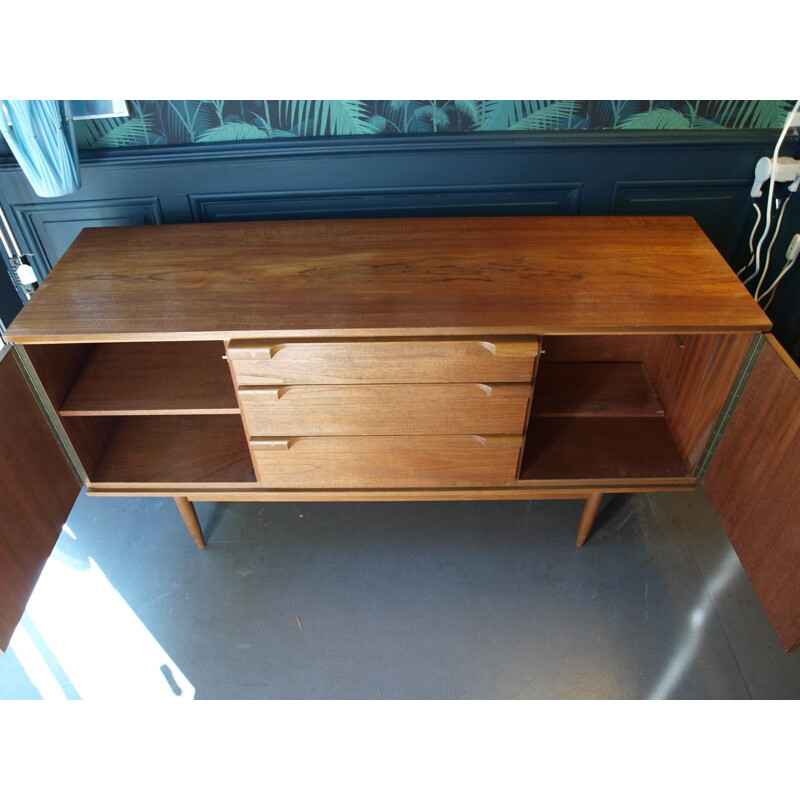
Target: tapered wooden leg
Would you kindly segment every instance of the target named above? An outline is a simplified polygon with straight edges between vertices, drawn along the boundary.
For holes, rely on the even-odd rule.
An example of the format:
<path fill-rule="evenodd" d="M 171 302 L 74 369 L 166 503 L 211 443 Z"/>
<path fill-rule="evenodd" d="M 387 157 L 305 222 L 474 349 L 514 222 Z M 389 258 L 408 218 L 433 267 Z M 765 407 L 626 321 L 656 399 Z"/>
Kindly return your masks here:
<path fill-rule="evenodd" d="M 185 497 L 175 495 L 174 500 L 189 531 L 199 548 L 205 548 L 206 544 L 204 538 L 201 526 L 192 502 Z"/>
<path fill-rule="evenodd" d="M 592 493 L 587 499 L 585 504 L 580 522 L 576 546 L 581 548 L 586 540 L 590 532 L 595 520 L 603 497 L 603 493 Z"/>

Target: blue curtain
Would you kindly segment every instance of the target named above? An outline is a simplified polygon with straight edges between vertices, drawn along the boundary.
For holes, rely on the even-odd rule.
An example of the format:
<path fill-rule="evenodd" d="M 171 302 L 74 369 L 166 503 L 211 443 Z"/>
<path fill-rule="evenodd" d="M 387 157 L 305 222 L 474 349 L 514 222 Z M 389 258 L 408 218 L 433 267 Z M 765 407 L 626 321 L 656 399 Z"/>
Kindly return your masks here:
<path fill-rule="evenodd" d="M 71 120 L 67 115 L 64 101 L 42 100 L 3 100 L 0 118 L 0 128 L 11 150 L 37 195 L 41 197 L 56 197 L 75 192 L 81 185 L 76 143 Z"/>

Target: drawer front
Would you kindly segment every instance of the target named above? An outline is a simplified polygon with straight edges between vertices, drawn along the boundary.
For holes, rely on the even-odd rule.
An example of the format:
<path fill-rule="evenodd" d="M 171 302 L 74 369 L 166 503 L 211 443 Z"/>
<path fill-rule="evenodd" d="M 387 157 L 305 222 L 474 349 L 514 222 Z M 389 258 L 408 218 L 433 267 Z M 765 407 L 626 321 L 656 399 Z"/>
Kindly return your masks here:
<path fill-rule="evenodd" d="M 461 338 L 442 337 L 430 339 L 410 339 L 295 341 L 233 340 L 228 347 L 228 356 L 238 385 L 426 383 L 473 382 L 531 382 L 535 359 L 539 351 L 538 339 L 529 337 Z"/>
<path fill-rule="evenodd" d="M 299 436 L 468 434 L 477 431 L 487 434 L 522 434 L 531 384 L 469 384 L 303 385 L 239 388 L 239 396 L 247 427 L 251 436 Z"/>
<path fill-rule="evenodd" d="M 518 436 L 461 436 L 388 436 L 300 437 L 267 439 L 251 438 L 251 449 L 258 478 L 263 485 L 275 488 L 407 488 L 508 485 L 514 482 L 522 439 Z"/>

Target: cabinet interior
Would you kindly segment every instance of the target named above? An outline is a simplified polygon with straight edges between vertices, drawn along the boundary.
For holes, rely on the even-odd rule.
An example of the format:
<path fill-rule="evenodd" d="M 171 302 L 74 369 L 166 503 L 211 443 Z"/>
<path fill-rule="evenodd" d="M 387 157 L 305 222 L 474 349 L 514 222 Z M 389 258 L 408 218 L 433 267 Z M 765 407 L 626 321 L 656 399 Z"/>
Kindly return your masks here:
<path fill-rule="evenodd" d="M 752 334 L 544 336 L 536 375 L 517 481 L 518 485 L 589 485 L 593 480 L 633 485 L 640 480 L 690 481 L 745 355 Z M 30 345 L 25 349 L 94 487 L 99 488 L 140 488 L 183 485 L 232 488 L 258 485 L 242 419 L 222 341 Z"/>
<path fill-rule="evenodd" d="M 750 343 L 751 334 L 653 335 L 587 336 L 544 336 L 520 470 L 519 482 L 546 483 L 690 478 L 695 471 Z"/>
<path fill-rule="evenodd" d="M 94 487 L 105 488 L 166 485 L 224 486 L 255 483 L 256 478 L 222 342 L 150 342 L 146 343 L 55 344 L 27 346 L 26 351 Z"/>

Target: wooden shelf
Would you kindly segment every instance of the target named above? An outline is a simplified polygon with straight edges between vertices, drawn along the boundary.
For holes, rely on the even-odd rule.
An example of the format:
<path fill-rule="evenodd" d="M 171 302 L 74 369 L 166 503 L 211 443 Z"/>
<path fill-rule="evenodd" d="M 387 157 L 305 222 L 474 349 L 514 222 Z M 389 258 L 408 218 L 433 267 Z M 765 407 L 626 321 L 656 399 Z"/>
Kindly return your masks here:
<path fill-rule="evenodd" d="M 619 417 L 575 416 L 571 417 L 541 417 L 532 419 L 528 430 L 520 477 L 520 481 L 564 481 L 660 479 L 686 479 L 689 475 L 666 423 L 664 417 Z"/>
<path fill-rule="evenodd" d="M 531 415 L 538 417 L 593 416 L 628 417 L 657 417 L 665 414 L 649 376 L 642 363 L 541 363 L 535 384 Z"/>
<path fill-rule="evenodd" d="M 61 407 L 62 416 L 166 414 L 239 414 L 238 406 L 222 342 L 100 343 L 93 348 L 82 371 Z"/>
<path fill-rule="evenodd" d="M 158 486 L 197 486 L 203 488 L 226 487 L 245 484 L 254 484 L 256 480 L 243 427 L 239 417 L 218 415 L 176 416 L 126 416 L 118 419 L 113 433 L 90 482 L 93 488 L 154 488 Z"/>

